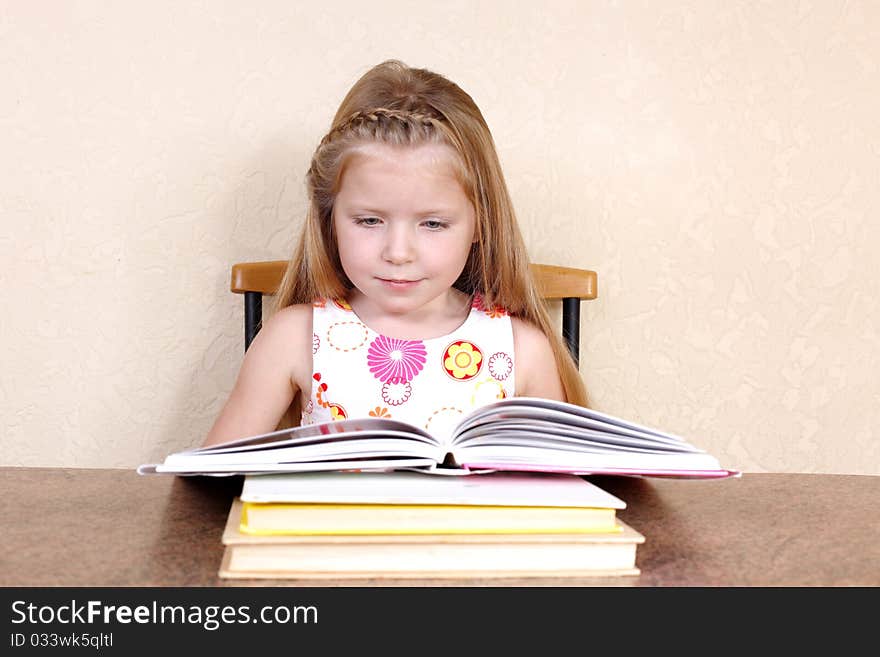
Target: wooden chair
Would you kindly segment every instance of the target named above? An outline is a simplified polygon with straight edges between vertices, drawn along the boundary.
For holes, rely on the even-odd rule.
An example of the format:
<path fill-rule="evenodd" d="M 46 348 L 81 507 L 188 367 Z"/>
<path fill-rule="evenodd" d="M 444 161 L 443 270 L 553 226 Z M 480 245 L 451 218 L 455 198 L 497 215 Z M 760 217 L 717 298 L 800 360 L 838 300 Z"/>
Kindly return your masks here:
<path fill-rule="evenodd" d="M 546 300 L 562 300 L 562 335 L 576 363 L 579 359 L 580 319 L 580 301 L 595 299 L 597 295 L 597 275 L 595 271 L 532 263 L 531 267 L 542 297 Z M 275 295 L 289 262 L 283 261 L 273 261 L 238 263 L 232 266 L 231 292 L 244 294 L 245 350 L 249 347 L 260 328 L 262 313 L 262 295 Z"/>

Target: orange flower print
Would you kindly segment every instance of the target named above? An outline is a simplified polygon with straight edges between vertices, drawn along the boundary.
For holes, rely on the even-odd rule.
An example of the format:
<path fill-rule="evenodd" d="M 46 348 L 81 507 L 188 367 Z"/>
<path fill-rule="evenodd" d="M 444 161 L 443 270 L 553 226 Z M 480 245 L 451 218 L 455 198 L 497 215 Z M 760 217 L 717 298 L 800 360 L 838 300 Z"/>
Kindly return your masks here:
<path fill-rule="evenodd" d="M 503 307 L 499 306 L 495 306 L 491 309 L 484 310 L 485 314 L 490 318 L 495 319 L 506 316 L 507 312 Z"/>
<path fill-rule="evenodd" d="M 463 341 L 458 341 L 449 345 L 445 351 L 443 358 L 443 367 L 447 374 L 456 380 L 467 380 L 476 376 L 482 367 L 483 359 L 481 350 L 471 342 Z"/>
<path fill-rule="evenodd" d="M 334 299 L 333 301 L 335 305 L 345 311 L 352 312 L 352 309 L 348 302 L 344 299 Z"/>
<path fill-rule="evenodd" d="M 486 307 L 483 297 L 479 294 L 475 294 L 472 304 L 472 308 L 481 311 L 490 318 L 495 319 L 506 316 L 508 314 L 505 308 L 496 305 L 490 308 Z"/>
<path fill-rule="evenodd" d="M 314 308 L 324 308 L 326 304 L 326 300 L 322 299 L 320 299 L 313 301 L 313 304 L 312 304 Z"/>
<path fill-rule="evenodd" d="M 369 411 L 369 416 L 374 417 L 386 418 L 390 418 L 391 416 L 387 408 L 376 406 L 373 410 Z"/>
<path fill-rule="evenodd" d="M 331 404 L 323 399 L 323 394 L 327 391 L 328 387 L 326 383 L 321 382 L 321 373 L 313 373 L 313 378 L 318 384 L 315 391 L 315 397 L 319 405 L 324 408 L 328 408 Z"/>

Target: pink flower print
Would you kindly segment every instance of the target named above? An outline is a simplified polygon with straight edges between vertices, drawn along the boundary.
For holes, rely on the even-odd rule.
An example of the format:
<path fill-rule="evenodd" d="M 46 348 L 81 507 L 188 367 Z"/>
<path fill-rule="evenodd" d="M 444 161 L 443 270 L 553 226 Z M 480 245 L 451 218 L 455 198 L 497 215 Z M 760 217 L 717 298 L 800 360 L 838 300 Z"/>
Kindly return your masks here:
<path fill-rule="evenodd" d="M 307 404 L 303 409 L 301 413 L 301 419 L 300 424 L 304 426 L 314 424 L 313 412 L 314 410 L 314 402 L 310 399 Z"/>
<path fill-rule="evenodd" d="M 497 352 L 490 357 L 488 362 L 489 372 L 493 378 L 499 381 L 503 381 L 509 376 L 513 369 L 513 363 L 511 357 L 504 352 Z"/>
<path fill-rule="evenodd" d="M 392 382 L 401 383 L 410 381 L 421 371 L 426 361 L 427 352 L 422 341 L 416 341 L 396 339 L 380 335 L 368 346 L 367 361 L 370 370 L 376 378 L 385 383 Z"/>
<path fill-rule="evenodd" d="M 410 383 L 397 378 L 394 378 L 382 385 L 382 398 L 388 405 L 397 406 L 403 404 L 409 399 L 412 393 L 412 388 Z"/>

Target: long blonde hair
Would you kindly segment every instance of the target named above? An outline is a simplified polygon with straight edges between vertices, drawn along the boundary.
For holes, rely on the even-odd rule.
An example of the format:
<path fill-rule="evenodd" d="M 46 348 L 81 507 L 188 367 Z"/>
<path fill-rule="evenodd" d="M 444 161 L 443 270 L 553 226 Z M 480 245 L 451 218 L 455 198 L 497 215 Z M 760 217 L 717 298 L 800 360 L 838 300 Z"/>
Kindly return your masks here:
<path fill-rule="evenodd" d="M 502 306 L 512 315 L 538 326 L 550 340 L 567 401 L 587 406 L 585 385 L 569 352 L 552 325 L 545 306 L 531 276 L 528 257 L 489 128 L 472 97 L 449 79 L 425 69 L 414 69 L 397 60 L 388 60 L 370 69 L 353 85 L 338 109 L 328 133 L 322 139 L 313 156 L 306 180 L 310 202 L 302 233 L 276 295 L 275 309 L 323 298 L 343 298 L 352 287 L 341 267 L 332 219 L 333 206 L 349 155 L 360 143 L 377 142 L 395 146 L 415 146 L 429 142 L 450 145 L 458 155 L 457 178 L 475 207 L 477 236 L 464 270 L 454 286 L 467 294 L 480 293 L 487 308 Z"/>

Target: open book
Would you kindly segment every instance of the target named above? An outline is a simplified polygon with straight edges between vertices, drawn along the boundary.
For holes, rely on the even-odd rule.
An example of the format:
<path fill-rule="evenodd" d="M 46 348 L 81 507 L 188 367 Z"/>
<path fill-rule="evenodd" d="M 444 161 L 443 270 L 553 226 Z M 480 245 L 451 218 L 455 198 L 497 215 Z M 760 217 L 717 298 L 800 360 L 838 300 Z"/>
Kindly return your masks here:
<path fill-rule="evenodd" d="M 440 434 L 387 418 L 350 419 L 291 428 L 211 446 L 169 454 L 161 464 L 139 466 L 138 471 L 187 475 L 354 470 L 387 470 L 416 469 L 441 474 L 462 474 L 493 470 L 692 477 L 724 477 L 739 474 L 723 468 L 713 456 L 688 443 L 685 439 L 576 405 L 537 398 L 513 397 L 483 406 L 463 416 Z"/>

